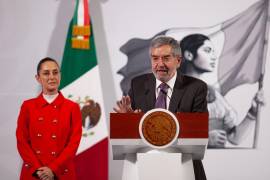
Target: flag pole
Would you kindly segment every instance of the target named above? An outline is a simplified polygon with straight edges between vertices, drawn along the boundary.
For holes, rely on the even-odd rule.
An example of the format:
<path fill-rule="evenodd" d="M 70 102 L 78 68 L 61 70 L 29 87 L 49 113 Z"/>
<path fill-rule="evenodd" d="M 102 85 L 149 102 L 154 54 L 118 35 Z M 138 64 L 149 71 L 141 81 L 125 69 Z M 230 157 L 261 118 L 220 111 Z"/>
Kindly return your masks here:
<path fill-rule="evenodd" d="M 266 1 L 267 15 L 266 29 L 265 33 L 265 37 L 263 53 L 263 61 L 261 74 L 258 83 L 258 90 L 262 90 L 263 86 L 263 82 L 265 71 L 265 66 L 267 55 L 268 46 L 269 32 L 270 18 L 269 13 L 270 15 L 269 8 L 269 0 L 264 0 Z M 261 104 L 258 104 L 257 107 L 257 114 L 255 126 L 255 131 L 254 135 L 253 148 L 257 148 L 258 146 L 258 139 L 259 133 L 260 121 L 261 115 L 260 117 L 261 108 Z"/>

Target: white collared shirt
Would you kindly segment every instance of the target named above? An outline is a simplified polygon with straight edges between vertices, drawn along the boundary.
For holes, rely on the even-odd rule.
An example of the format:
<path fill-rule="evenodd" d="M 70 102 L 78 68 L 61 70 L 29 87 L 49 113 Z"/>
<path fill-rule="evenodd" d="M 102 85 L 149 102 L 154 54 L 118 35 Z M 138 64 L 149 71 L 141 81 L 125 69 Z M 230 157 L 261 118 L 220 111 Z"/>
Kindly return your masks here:
<path fill-rule="evenodd" d="M 173 90 L 175 83 L 177 75 L 177 71 L 172 78 L 167 82 L 165 82 L 169 87 L 168 89 L 166 101 L 167 106 L 167 110 L 169 107 L 170 101 L 173 91 Z M 160 80 L 156 79 L 156 97 L 157 99 L 160 89 L 159 87 L 162 82 Z"/>
<path fill-rule="evenodd" d="M 57 94 L 51 95 L 42 94 L 44 99 L 50 104 L 56 99 L 59 94 L 58 92 Z"/>

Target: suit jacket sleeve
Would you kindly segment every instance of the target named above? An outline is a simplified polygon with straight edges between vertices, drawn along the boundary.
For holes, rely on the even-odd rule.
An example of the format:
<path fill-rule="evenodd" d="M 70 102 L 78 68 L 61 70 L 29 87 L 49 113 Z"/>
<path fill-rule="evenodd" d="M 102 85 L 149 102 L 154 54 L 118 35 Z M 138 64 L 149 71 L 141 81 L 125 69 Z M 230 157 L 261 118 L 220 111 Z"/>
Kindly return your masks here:
<path fill-rule="evenodd" d="M 128 93 L 129 96 L 131 100 L 131 106 L 134 111 L 136 109 L 135 105 L 134 94 L 134 80 L 132 80 L 131 83 L 130 89 Z"/>
<path fill-rule="evenodd" d="M 192 112 L 208 112 L 207 107 L 207 91 L 208 93 L 207 88 L 207 86 L 204 82 L 197 90 L 195 94 L 195 95 L 194 99 L 193 104 Z"/>
<path fill-rule="evenodd" d="M 17 141 L 17 146 L 19 153 L 23 160 L 25 164 L 26 165 L 27 165 L 30 170 L 30 171 L 32 175 L 41 165 L 34 152 L 30 145 L 31 139 L 30 141 L 29 128 L 28 130 L 29 124 L 29 120 L 30 122 L 29 115 L 29 110 L 30 110 L 27 104 L 27 103 L 24 102 L 21 107 L 17 123 L 16 135 Z"/>

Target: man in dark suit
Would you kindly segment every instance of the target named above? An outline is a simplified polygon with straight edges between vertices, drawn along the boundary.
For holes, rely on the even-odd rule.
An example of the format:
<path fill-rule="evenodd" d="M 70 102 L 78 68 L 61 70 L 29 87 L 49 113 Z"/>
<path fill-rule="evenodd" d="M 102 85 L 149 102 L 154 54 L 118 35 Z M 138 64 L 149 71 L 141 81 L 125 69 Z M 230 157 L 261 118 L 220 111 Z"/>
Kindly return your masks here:
<path fill-rule="evenodd" d="M 117 107 L 113 109 L 118 113 L 133 112 L 146 112 L 154 108 L 159 107 L 165 108 L 174 113 L 179 112 L 207 112 L 207 103 L 206 99 L 207 93 L 207 85 L 201 80 L 180 74 L 177 70 L 180 66 L 182 58 L 179 43 L 173 38 L 165 36 L 159 36 L 152 40 L 149 51 L 152 69 L 152 73 L 139 76 L 135 78 L 131 81 L 131 87 L 128 96 L 124 96 L 121 100 L 117 102 Z M 195 177 L 196 180 L 205 180 L 206 178 L 202 163 L 199 159 L 193 161 Z M 164 101 L 161 106 L 159 101 L 160 95 L 165 96 Z"/>

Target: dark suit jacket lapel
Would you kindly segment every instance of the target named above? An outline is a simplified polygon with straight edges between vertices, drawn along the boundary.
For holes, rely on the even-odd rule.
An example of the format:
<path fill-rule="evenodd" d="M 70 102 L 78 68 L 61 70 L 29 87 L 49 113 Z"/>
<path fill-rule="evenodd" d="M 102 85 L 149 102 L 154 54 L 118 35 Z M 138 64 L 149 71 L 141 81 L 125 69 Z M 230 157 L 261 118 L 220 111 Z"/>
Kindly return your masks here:
<path fill-rule="evenodd" d="M 183 76 L 178 72 L 174 87 L 169 106 L 169 111 L 173 112 L 177 112 L 177 108 L 179 103 L 180 103 L 183 96 L 185 90 L 185 86 L 183 85 L 184 83 Z"/>
<path fill-rule="evenodd" d="M 146 102 L 146 106 L 145 104 L 147 111 L 153 109 L 155 105 L 156 96 L 155 91 L 156 86 L 156 82 L 155 78 L 153 74 L 151 74 L 150 76 L 149 74 L 147 81 L 145 81 L 145 88 Z"/>

